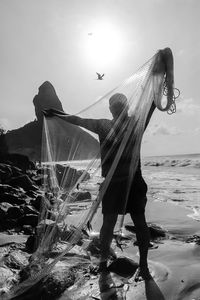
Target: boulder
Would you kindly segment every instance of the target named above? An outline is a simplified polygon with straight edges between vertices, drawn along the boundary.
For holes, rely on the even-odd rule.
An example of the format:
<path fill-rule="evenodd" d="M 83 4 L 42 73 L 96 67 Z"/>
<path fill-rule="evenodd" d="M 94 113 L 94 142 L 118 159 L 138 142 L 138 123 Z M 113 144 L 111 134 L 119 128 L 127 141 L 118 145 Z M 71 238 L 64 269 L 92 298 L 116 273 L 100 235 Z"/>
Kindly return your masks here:
<path fill-rule="evenodd" d="M 22 231 L 23 231 L 25 235 L 32 235 L 34 230 L 31 225 L 23 225 L 22 227 Z"/>
<path fill-rule="evenodd" d="M 153 239 L 164 237 L 166 236 L 166 231 L 164 229 L 157 225 L 152 223 L 148 223 L 148 227 L 150 232 L 150 236 L 152 240 Z M 126 224 L 125 226 L 126 230 L 131 231 L 129 232 L 134 232 L 135 234 L 135 226 L 131 224 Z"/>
<path fill-rule="evenodd" d="M 22 187 L 25 191 L 34 190 L 35 190 L 35 188 L 33 184 L 33 182 L 29 177 L 28 175 L 24 174 L 23 175 L 16 177 L 11 178 L 8 182 L 9 185 L 16 187 Z"/>
<path fill-rule="evenodd" d="M 56 176 L 59 184 L 61 184 L 64 175 L 67 175 L 67 177 L 64 182 L 65 182 L 65 188 L 73 186 L 82 175 L 84 172 L 84 170 L 78 170 L 74 168 L 69 167 L 69 166 L 58 164 L 56 164 Z M 83 181 L 86 180 L 90 179 L 90 177 L 89 173 L 85 172 L 87 173 L 84 176 Z M 47 173 L 48 175 L 48 172 Z"/>
<path fill-rule="evenodd" d="M 74 201 L 80 201 L 89 200 L 91 199 L 91 195 L 90 192 L 75 192 L 77 193 L 73 193 L 72 196 L 74 199 Z"/>
<path fill-rule="evenodd" d="M 38 195 L 33 201 L 33 198 L 30 202 L 30 203 L 36 210 L 40 211 L 40 210 L 45 204 L 46 208 L 47 209 L 51 209 L 51 206 L 49 202 L 45 201 L 44 197 L 42 195 Z"/>
<path fill-rule="evenodd" d="M 22 216 L 22 217 L 18 219 L 18 221 L 21 226 L 26 225 L 31 225 L 32 227 L 36 227 L 38 222 L 38 216 L 34 214 L 28 214 L 24 216 Z"/>
<path fill-rule="evenodd" d="M 21 189 L 16 188 L 11 186 L 8 184 L 0 184 L 0 195 L 2 195 L 6 193 L 15 194 L 23 193 L 24 191 Z"/>
<path fill-rule="evenodd" d="M 5 212 L 7 212 L 10 207 L 13 207 L 12 204 L 6 202 L 2 202 L 1 204 L 0 202 L 0 209 L 4 211 Z"/>
<path fill-rule="evenodd" d="M 1 205 L 0 207 L 0 224 L 4 223 L 7 216 L 7 214 L 5 210 L 1 208 Z"/>
<path fill-rule="evenodd" d="M 28 265 L 28 259 L 26 254 L 20 250 L 15 250 L 7 254 L 4 258 L 4 264 L 8 267 L 14 269 L 19 269 L 23 268 Z"/>
<path fill-rule="evenodd" d="M 39 213 L 38 210 L 36 210 L 33 206 L 29 205 L 24 205 L 23 207 L 23 211 L 25 215 L 30 214 L 37 215 L 38 217 Z"/>
<path fill-rule="evenodd" d="M 39 190 L 37 186 L 33 185 L 32 186 L 32 190 L 28 190 L 26 191 L 26 195 L 31 198 L 36 198 L 37 197 L 37 193 Z"/>
<path fill-rule="evenodd" d="M 17 205 L 26 204 L 26 200 L 22 198 L 18 195 L 6 193 L 5 194 L 1 194 L 0 197 L 0 202 L 5 202 L 9 203 L 13 205 L 15 204 Z"/>
<path fill-rule="evenodd" d="M 12 271 L 5 267 L 1 266 L 0 267 L 0 288 L 2 288 L 7 280 L 15 274 L 12 272 Z"/>
<path fill-rule="evenodd" d="M 6 180 L 10 179 L 12 175 L 12 170 L 10 165 L 4 163 L 0 163 L 0 182 L 4 183 L 5 181 L 6 183 Z"/>
<path fill-rule="evenodd" d="M 23 211 L 20 207 L 16 206 L 13 206 L 9 208 L 8 207 L 7 216 L 9 219 L 17 219 L 21 217 L 22 217 L 23 213 Z"/>
<path fill-rule="evenodd" d="M 14 170 L 14 167 L 17 167 L 19 172 L 21 170 L 25 172 L 26 170 L 31 169 L 35 169 L 35 166 L 33 162 L 29 160 L 28 156 L 26 155 L 21 154 L 17 153 L 8 153 L 0 157 L 0 162 L 3 162 L 8 164 L 12 166 L 13 170 Z M 15 169 L 16 172 L 18 170 L 16 169 Z"/>
<path fill-rule="evenodd" d="M 66 266 L 62 263 L 63 264 L 60 263 L 56 264 L 52 271 L 35 285 L 30 288 L 30 289 L 20 296 L 15 298 L 17 300 L 22 300 L 49 299 L 58 299 L 58 298 L 64 291 L 75 283 L 76 279 L 78 273 L 77 270 L 70 269 L 68 265 Z M 24 280 L 30 276 L 31 268 L 34 269 L 32 268 L 38 269 L 38 264 L 32 264 L 23 269 L 20 273 L 22 281 L 23 280 Z"/>
<path fill-rule="evenodd" d="M 120 257 L 115 260 L 108 266 L 108 270 L 120 276 L 127 278 L 132 277 L 136 271 L 139 265 L 138 263 L 133 260 L 129 258 L 124 257 Z"/>

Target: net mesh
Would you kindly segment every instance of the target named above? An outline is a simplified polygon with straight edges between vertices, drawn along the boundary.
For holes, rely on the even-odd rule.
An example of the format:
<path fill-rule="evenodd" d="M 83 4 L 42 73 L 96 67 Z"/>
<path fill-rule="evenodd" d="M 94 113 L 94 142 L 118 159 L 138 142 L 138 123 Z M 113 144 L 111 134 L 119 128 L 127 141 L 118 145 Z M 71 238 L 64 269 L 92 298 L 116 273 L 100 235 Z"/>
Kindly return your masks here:
<path fill-rule="evenodd" d="M 140 149 L 143 134 L 147 126 L 155 107 L 162 111 L 174 111 L 175 101 L 173 90 L 174 86 L 173 69 L 173 58 L 170 48 L 159 51 L 132 76 L 90 106 L 73 116 L 65 115 L 57 110 L 57 115 L 53 117 L 44 117 L 42 154 L 43 178 L 43 200 L 37 230 L 36 250 L 31 259 L 30 266 L 32 270 L 29 277 L 11 290 L 5 297 L 9 299 L 23 293 L 47 275 L 59 260 L 79 242 L 84 232 L 91 228 L 101 214 L 101 203 L 113 177 L 119 182 L 127 177 L 127 187 L 123 199 L 123 207 L 120 214 L 125 215 L 131 187 L 140 162 Z M 64 244 L 63 251 L 52 260 L 47 256 L 58 242 Z M 112 96 L 117 105 L 110 100 Z M 120 228 L 124 225 L 122 217 Z M 115 115 L 114 119 L 111 110 Z"/>

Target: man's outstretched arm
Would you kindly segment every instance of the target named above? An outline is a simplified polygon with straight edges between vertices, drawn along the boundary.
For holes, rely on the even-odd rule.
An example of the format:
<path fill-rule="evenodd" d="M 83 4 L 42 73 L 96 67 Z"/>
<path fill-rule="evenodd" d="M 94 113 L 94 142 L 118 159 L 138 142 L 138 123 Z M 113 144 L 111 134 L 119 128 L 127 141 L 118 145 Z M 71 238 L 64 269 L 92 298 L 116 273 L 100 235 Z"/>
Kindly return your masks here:
<path fill-rule="evenodd" d="M 58 117 L 63 120 L 74 125 L 80 126 L 84 128 L 93 132 L 97 132 L 98 120 L 93 119 L 89 119 L 83 118 L 73 115 L 66 114 L 64 111 L 60 111 L 55 109 L 50 109 L 48 110 L 43 111 L 44 115 L 48 118 L 49 117 L 54 117 L 54 116 Z"/>

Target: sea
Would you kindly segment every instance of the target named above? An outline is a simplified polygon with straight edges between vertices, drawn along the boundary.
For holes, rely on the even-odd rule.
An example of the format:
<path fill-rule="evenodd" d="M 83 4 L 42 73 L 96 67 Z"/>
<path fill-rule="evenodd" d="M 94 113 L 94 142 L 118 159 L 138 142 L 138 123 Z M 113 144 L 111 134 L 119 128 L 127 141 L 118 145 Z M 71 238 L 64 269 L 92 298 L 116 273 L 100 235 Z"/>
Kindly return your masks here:
<path fill-rule="evenodd" d="M 200 153 L 197 154 L 174 155 L 164 156 L 158 156 L 146 157 L 142 158 L 142 170 L 143 176 L 148 185 L 148 192 L 149 198 L 151 198 L 155 201 L 166 202 L 170 202 L 175 205 L 179 205 L 189 209 L 190 211 L 188 216 L 200 222 Z"/>
<path fill-rule="evenodd" d="M 160 156 L 142 157 L 141 161 L 142 173 L 145 180 L 148 186 L 148 200 L 174 203 L 172 204 L 182 206 L 188 209 L 188 216 L 200 222 L 200 153 L 197 154 L 172 155 Z M 94 174 L 86 185 L 84 182 L 84 189 L 86 189 L 95 195 L 96 190 L 100 187 L 96 184 L 101 182 L 100 176 L 100 172 Z M 80 169 L 85 169 L 88 165 L 89 161 L 82 161 L 71 161 L 70 166 Z M 93 175 L 93 165 L 90 170 Z M 100 164 L 98 160 L 97 164 Z"/>

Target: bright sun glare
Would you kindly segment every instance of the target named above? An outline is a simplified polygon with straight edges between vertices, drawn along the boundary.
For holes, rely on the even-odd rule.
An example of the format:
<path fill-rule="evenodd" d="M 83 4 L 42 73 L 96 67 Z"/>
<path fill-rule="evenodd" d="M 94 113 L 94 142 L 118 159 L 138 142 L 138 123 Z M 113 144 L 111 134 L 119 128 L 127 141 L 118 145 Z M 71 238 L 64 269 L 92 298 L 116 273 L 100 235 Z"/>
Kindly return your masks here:
<path fill-rule="evenodd" d="M 85 47 L 86 55 L 88 59 L 91 64 L 98 68 L 109 67 L 116 63 L 119 59 L 122 53 L 122 44 L 123 46 L 122 36 L 119 30 L 110 24 L 105 23 L 103 24 L 99 24 L 93 27 L 91 31 L 87 33 L 87 36 L 85 42 Z"/>

